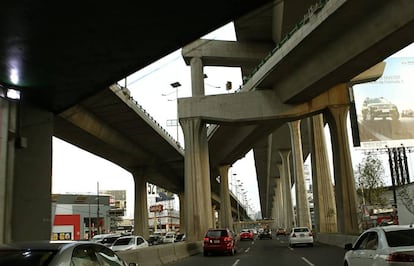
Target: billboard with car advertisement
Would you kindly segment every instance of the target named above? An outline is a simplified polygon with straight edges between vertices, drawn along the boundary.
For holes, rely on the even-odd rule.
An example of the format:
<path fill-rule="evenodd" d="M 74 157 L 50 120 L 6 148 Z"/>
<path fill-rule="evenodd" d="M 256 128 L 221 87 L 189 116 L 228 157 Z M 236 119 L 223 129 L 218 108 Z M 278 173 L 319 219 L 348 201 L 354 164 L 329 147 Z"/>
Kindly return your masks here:
<path fill-rule="evenodd" d="M 414 57 L 390 57 L 384 61 L 386 63 L 383 75 L 376 81 L 353 86 L 354 97 L 357 116 L 361 148 L 366 149 L 375 149 L 389 147 L 414 146 Z"/>

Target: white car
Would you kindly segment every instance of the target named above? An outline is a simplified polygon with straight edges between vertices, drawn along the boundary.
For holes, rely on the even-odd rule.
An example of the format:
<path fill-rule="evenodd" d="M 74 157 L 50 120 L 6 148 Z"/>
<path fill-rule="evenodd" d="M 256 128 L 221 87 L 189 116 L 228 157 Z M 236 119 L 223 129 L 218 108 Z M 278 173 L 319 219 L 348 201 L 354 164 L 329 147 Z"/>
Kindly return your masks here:
<path fill-rule="evenodd" d="M 141 236 L 124 236 L 119 238 L 115 241 L 111 247 L 112 251 L 121 251 L 137 249 L 147 247 L 149 246 L 148 242 Z"/>
<path fill-rule="evenodd" d="M 314 240 L 312 232 L 308 227 L 293 227 L 291 231 L 289 239 L 289 246 L 292 247 L 302 244 L 313 246 L 314 242 Z"/>
<path fill-rule="evenodd" d="M 0 265 L 37 265 L 60 266 L 83 265 L 94 265 L 135 266 L 138 264 L 131 262 L 128 264 L 110 249 L 102 244 L 86 241 L 31 241 L 27 242 L 17 242 L 6 244 L 0 244 Z"/>
<path fill-rule="evenodd" d="M 176 238 L 176 234 L 173 232 L 167 232 L 165 236 L 163 238 L 163 243 L 174 243 Z"/>
<path fill-rule="evenodd" d="M 353 246 L 351 243 L 345 245 L 346 252 L 344 258 L 344 266 L 365 266 L 374 265 L 378 266 L 387 265 L 414 265 L 414 227 L 411 225 L 389 225 L 370 228 L 361 234 Z"/>

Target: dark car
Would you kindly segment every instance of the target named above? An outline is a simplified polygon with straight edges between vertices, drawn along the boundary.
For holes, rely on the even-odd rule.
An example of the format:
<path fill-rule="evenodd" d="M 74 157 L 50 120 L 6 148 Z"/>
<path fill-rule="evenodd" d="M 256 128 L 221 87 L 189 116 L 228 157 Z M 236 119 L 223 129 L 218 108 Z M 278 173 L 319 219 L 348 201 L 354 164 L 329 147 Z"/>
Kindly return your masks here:
<path fill-rule="evenodd" d="M 259 239 L 272 239 L 272 235 L 271 230 L 266 228 L 267 229 L 262 229 L 264 230 L 260 232 L 259 235 Z"/>
<path fill-rule="evenodd" d="M 181 233 L 182 234 L 177 234 L 175 239 L 174 242 L 178 242 L 185 241 L 186 237 L 185 234 Z"/>
<path fill-rule="evenodd" d="M 397 106 L 386 99 L 382 97 L 376 98 L 369 98 L 367 97 L 364 101 L 362 107 L 362 112 L 363 120 L 373 120 L 376 118 L 381 118 L 383 119 L 390 118 L 393 120 L 398 120 L 400 116 Z"/>
<path fill-rule="evenodd" d="M 162 236 L 158 235 L 150 235 L 147 241 L 150 246 L 153 245 L 158 245 L 163 243 L 163 239 Z"/>
<path fill-rule="evenodd" d="M 0 244 L 0 265 L 6 265 L 10 266 L 25 265 L 50 266 L 92 265 L 100 265 L 126 266 L 129 265 L 110 249 L 102 244 L 86 241 L 33 241 L 29 242 L 26 242 L 6 244 Z M 136 263 L 129 263 L 130 266 L 136 266 Z"/>
<path fill-rule="evenodd" d="M 224 229 L 210 229 L 206 232 L 203 243 L 203 250 L 204 256 L 208 256 L 211 253 L 222 253 L 227 254 L 234 255 L 236 251 L 237 240 L 234 234 L 228 229 L 222 228 Z"/>
<path fill-rule="evenodd" d="M 117 239 L 121 237 L 121 235 L 117 234 L 112 234 L 114 235 L 110 235 L 106 236 L 96 243 L 100 243 L 104 245 L 109 247 L 112 246 L 112 245 Z"/>

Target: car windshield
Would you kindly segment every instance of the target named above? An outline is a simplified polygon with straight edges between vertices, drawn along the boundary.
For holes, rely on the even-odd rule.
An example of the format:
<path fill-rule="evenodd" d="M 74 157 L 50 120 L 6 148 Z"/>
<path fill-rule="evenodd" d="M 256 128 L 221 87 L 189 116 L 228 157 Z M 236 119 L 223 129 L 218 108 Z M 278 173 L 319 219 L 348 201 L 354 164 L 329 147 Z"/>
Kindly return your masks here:
<path fill-rule="evenodd" d="M 127 245 L 135 243 L 133 242 L 133 238 L 119 238 L 121 239 L 117 239 L 114 243 L 113 245 L 116 246 L 123 245 Z"/>
<path fill-rule="evenodd" d="M 2 250 L 0 253 L 0 265 L 16 266 L 25 265 L 33 265 L 44 266 L 49 265 L 50 262 L 55 255 L 57 251 L 43 250 L 39 251 L 19 250 Z"/>
<path fill-rule="evenodd" d="M 391 231 L 385 232 L 386 237 L 388 244 L 390 247 L 407 246 L 414 246 L 414 230 L 399 230 L 397 231 Z"/>

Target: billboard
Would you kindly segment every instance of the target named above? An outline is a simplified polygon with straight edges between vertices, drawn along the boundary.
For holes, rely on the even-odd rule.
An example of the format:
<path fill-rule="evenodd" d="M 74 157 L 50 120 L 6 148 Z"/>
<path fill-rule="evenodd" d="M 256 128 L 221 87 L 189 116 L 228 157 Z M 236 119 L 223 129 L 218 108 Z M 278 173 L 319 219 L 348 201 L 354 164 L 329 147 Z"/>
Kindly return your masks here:
<path fill-rule="evenodd" d="M 391 57 L 385 60 L 386 65 L 382 76 L 376 81 L 353 86 L 354 96 L 361 144 L 361 148 L 369 149 L 373 149 L 389 147 L 414 146 L 414 57 Z"/>

